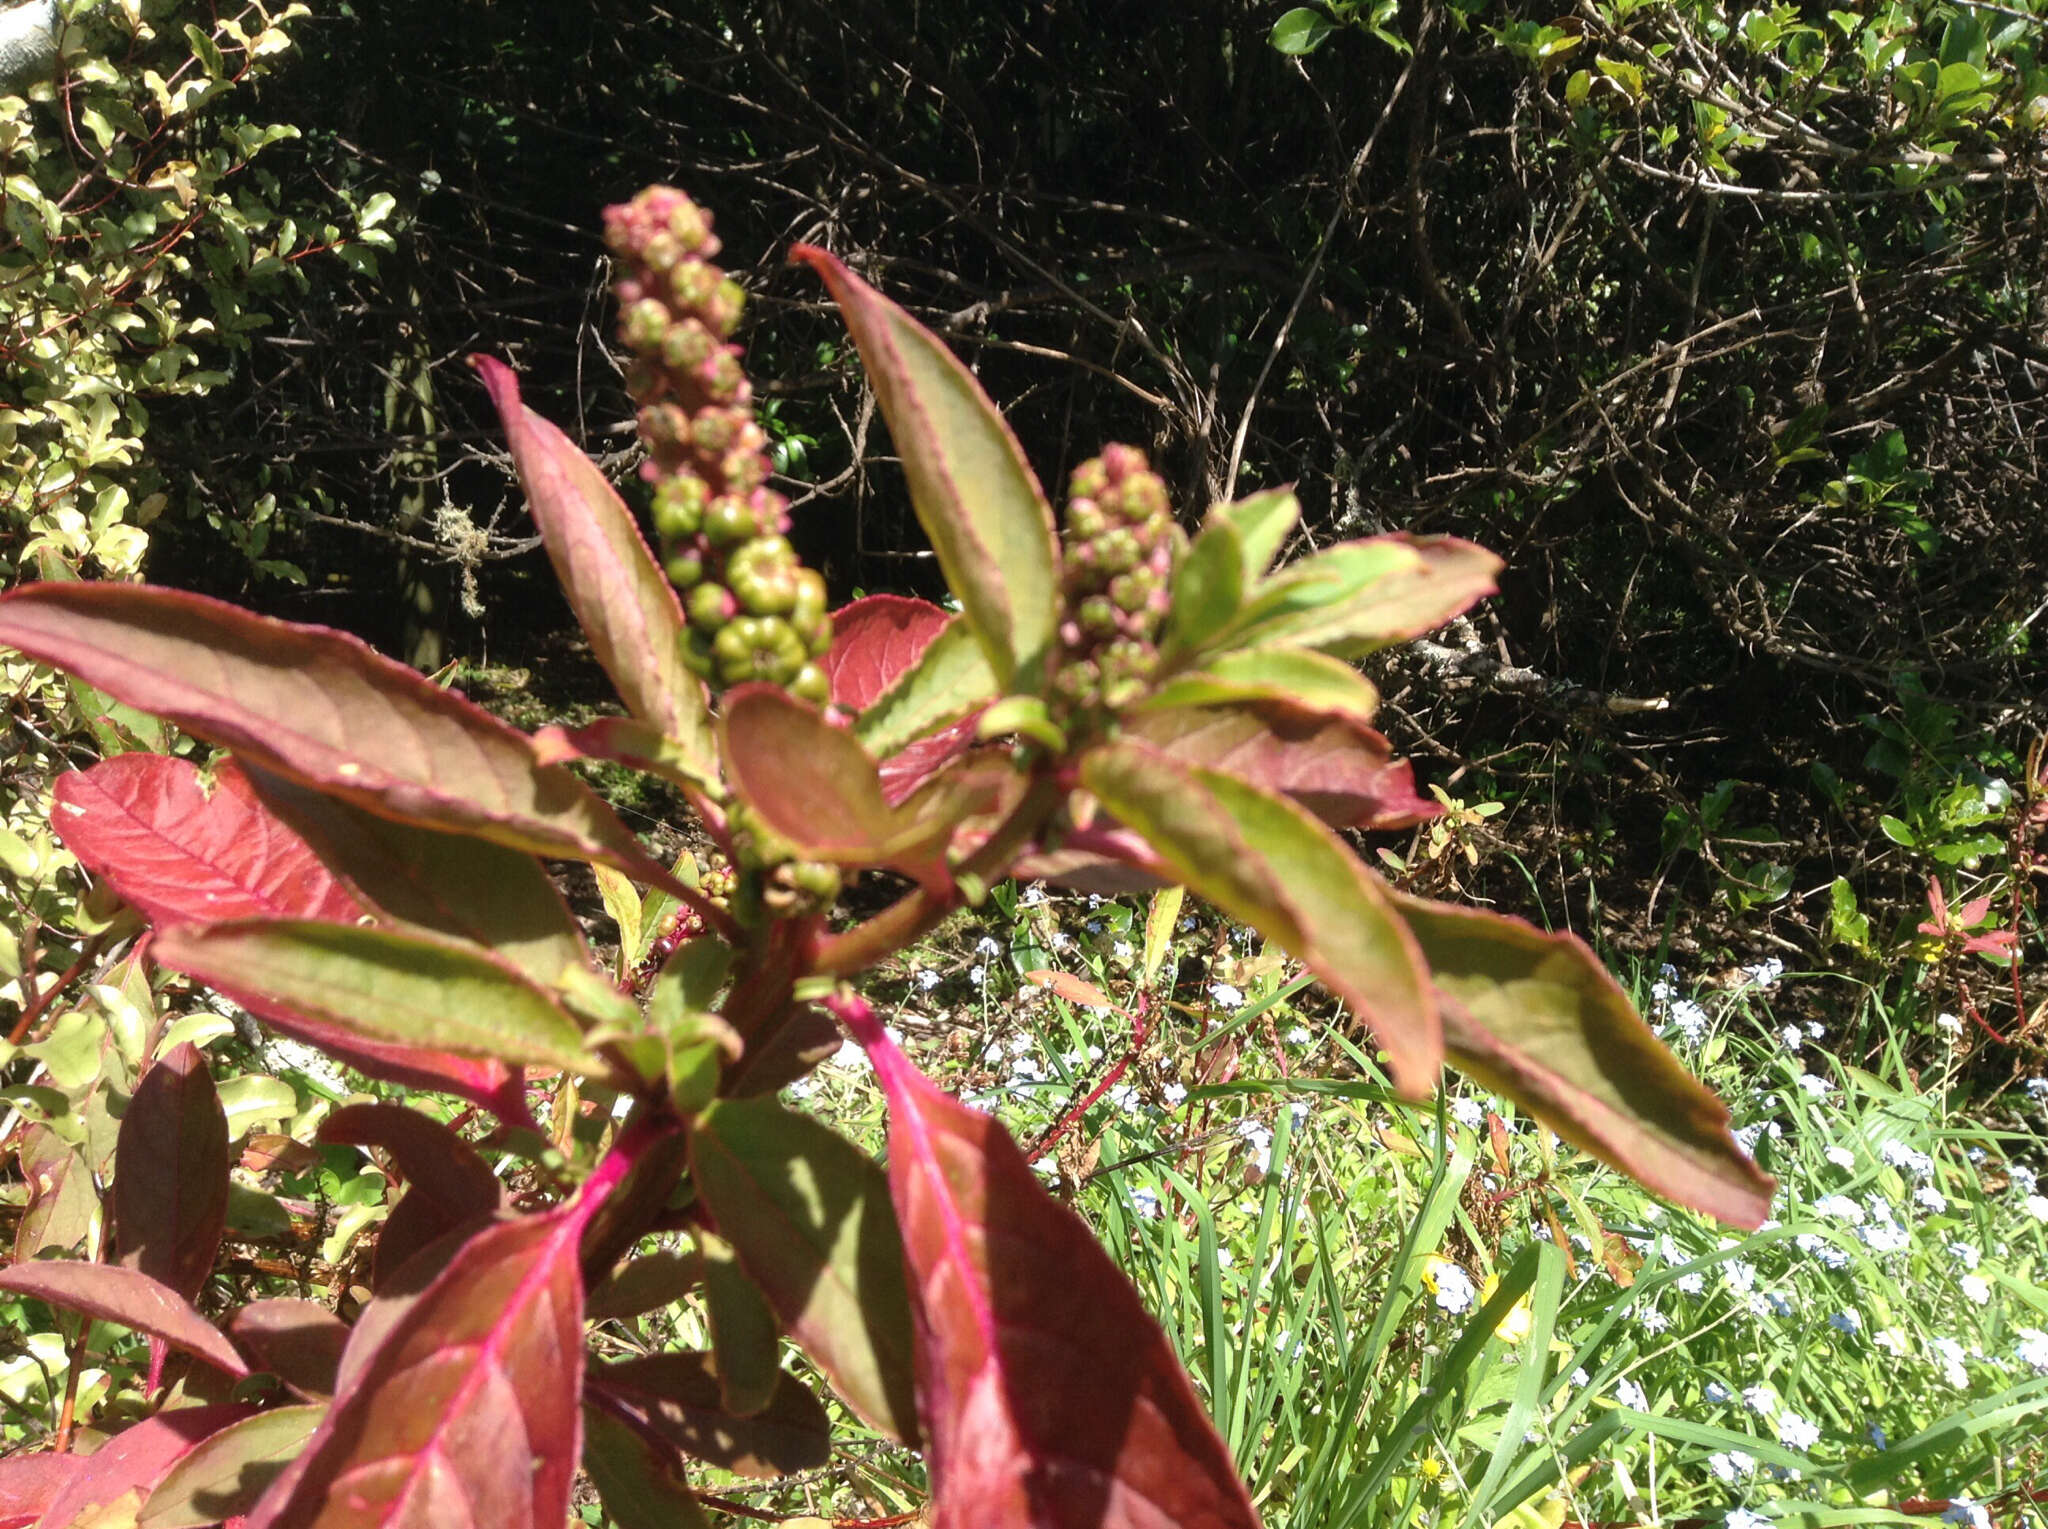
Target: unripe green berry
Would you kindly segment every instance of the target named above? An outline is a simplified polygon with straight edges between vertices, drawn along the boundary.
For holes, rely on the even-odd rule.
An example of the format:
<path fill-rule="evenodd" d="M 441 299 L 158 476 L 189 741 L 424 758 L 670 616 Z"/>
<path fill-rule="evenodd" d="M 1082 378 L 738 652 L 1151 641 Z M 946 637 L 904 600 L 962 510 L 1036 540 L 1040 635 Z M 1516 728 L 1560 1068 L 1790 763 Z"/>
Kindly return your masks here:
<path fill-rule="evenodd" d="M 1108 592 L 1111 600 L 1122 611 L 1135 614 L 1145 609 L 1152 591 L 1157 585 L 1156 576 L 1148 569 L 1139 568 L 1124 574 L 1111 581 Z"/>
<path fill-rule="evenodd" d="M 670 211 L 667 231 L 684 252 L 710 254 L 716 252 L 702 248 L 710 238 L 710 220 L 708 215 L 692 201 L 682 197 Z"/>
<path fill-rule="evenodd" d="M 666 305 L 652 298 L 644 298 L 630 305 L 623 316 L 621 326 L 622 336 L 629 347 L 644 354 L 654 353 L 660 348 L 670 325 L 670 315 Z"/>
<path fill-rule="evenodd" d="M 728 548 L 752 538 L 758 531 L 756 515 L 747 502 L 738 496 L 727 494 L 715 498 L 706 509 L 703 522 L 703 534 L 713 547 Z"/>
<path fill-rule="evenodd" d="M 696 450 L 706 456 L 717 456 L 727 451 L 733 444 L 741 429 L 742 421 L 738 411 L 713 406 L 699 410 L 691 422 L 690 441 Z"/>
<path fill-rule="evenodd" d="M 788 685 L 789 692 L 797 698 L 822 706 L 830 699 L 830 683 L 825 671 L 814 661 L 803 665 Z"/>
<path fill-rule="evenodd" d="M 1106 532 L 1093 541 L 1096 564 L 1102 574 L 1111 577 L 1128 572 L 1139 564 L 1144 550 L 1137 536 L 1129 529 L 1120 527 Z"/>
<path fill-rule="evenodd" d="M 664 571 L 670 583 L 680 591 L 689 591 L 699 584 L 704 575 L 704 564 L 702 556 L 694 550 L 673 554 L 664 565 Z"/>
<path fill-rule="evenodd" d="M 823 576 L 816 570 L 799 566 L 795 574 L 795 594 L 789 614 L 792 623 L 802 635 L 826 614 L 828 595 Z"/>
<path fill-rule="evenodd" d="M 1090 542 L 1108 529 L 1109 520 L 1099 504 L 1091 498 L 1077 497 L 1069 501 L 1066 519 L 1069 537 L 1078 542 Z"/>
<path fill-rule="evenodd" d="M 716 290 L 700 303 L 691 304 L 702 308 L 706 322 L 720 337 L 729 337 L 737 327 L 744 308 L 746 296 L 744 289 L 734 280 L 727 278 L 718 284 Z"/>
<path fill-rule="evenodd" d="M 654 524 L 658 535 L 664 543 L 671 543 L 697 534 L 702 526 L 704 511 L 709 498 L 709 488 L 702 478 L 688 471 L 661 480 L 656 488 L 652 509 Z"/>
<path fill-rule="evenodd" d="M 692 626 L 706 632 L 717 632 L 728 625 L 737 613 L 739 605 L 732 592 L 717 582 L 701 582 L 689 591 L 686 604 L 687 613 Z"/>
<path fill-rule="evenodd" d="M 703 324 L 694 318 L 685 318 L 670 326 L 660 339 L 660 355 L 665 366 L 671 371 L 683 373 L 696 371 L 721 352 L 719 342 Z"/>
<path fill-rule="evenodd" d="M 1077 611 L 1076 618 L 1081 630 L 1093 638 L 1102 639 L 1112 636 L 1118 630 L 1117 611 L 1111 600 L 1105 596 L 1095 595 L 1083 601 Z"/>
<path fill-rule="evenodd" d="M 676 307 L 688 310 L 700 310 L 717 293 L 722 277 L 716 269 L 701 258 L 691 257 L 680 262 L 670 274 L 670 290 Z"/>
<path fill-rule="evenodd" d="M 1069 482 L 1069 500 L 1094 499 L 1107 489 L 1111 480 L 1101 458 L 1091 458 L 1074 469 Z"/>

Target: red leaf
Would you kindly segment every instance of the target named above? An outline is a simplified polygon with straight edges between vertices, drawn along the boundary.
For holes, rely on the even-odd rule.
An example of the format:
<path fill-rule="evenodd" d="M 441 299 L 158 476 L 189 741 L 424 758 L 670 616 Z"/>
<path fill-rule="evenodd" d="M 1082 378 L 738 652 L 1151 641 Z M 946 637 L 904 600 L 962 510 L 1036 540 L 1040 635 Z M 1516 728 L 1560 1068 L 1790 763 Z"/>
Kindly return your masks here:
<path fill-rule="evenodd" d="M 899 806 L 955 759 L 968 752 L 976 745 L 980 712 L 912 743 L 880 762 L 879 771 L 885 801 L 892 807 Z"/>
<path fill-rule="evenodd" d="M 679 743 L 706 773 L 714 763 L 707 710 L 700 681 L 682 665 L 684 617 L 674 589 L 656 564 L 631 513 L 593 462 L 558 428 L 523 406 L 512 370 L 489 356 L 470 357 L 499 412 L 518 473 L 563 589 L 601 663 L 630 711 Z"/>
<path fill-rule="evenodd" d="M 81 1246 L 99 1211 L 99 1197 L 79 1148 L 65 1142 L 45 1125 L 27 1126 L 17 1140 L 17 1163 L 30 1195 L 18 1227 L 14 1247 L 15 1258 L 26 1262 L 47 1251 L 69 1252 Z"/>
<path fill-rule="evenodd" d="M 421 1295 L 409 1296 L 396 1322 L 360 1325 L 345 1362 L 349 1383 L 305 1450 L 251 1512 L 247 1529 L 368 1529 L 372 1526 L 433 1526 L 444 1529 L 558 1529 L 565 1519 L 580 1446 L 583 1290 L 578 1264 L 581 1235 L 592 1213 L 632 1165 L 638 1151 L 623 1144 L 609 1155 L 575 1200 L 555 1211 L 490 1226 L 469 1240 Z"/>
<path fill-rule="evenodd" d="M 79 860 L 156 925 L 253 917 L 310 917 L 350 923 L 365 911 L 298 837 L 261 803 L 240 771 L 226 764 L 217 773 L 211 794 L 202 789 L 199 771 L 189 760 L 135 752 L 59 777 L 53 790 L 52 826 Z"/>
<path fill-rule="evenodd" d="M 872 595 L 852 602 L 833 614 L 833 642 L 822 663 L 830 683 L 830 701 L 854 714 L 866 709 L 907 671 L 953 617 L 949 612 L 926 601 L 892 595 Z"/>
<path fill-rule="evenodd" d="M 224 1230 L 229 1186 L 227 1121 L 203 1057 L 195 1046 L 186 1042 L 157 1060 L 143 1076 L 122 1119 L 118 1135 L 114 1197 L 117 1249 L 123 1264 L 144 1273 L 188 1300 L 194 1299 L 211 1270 Z"/>
<path fill-rule="evenodd" d="M 532 853 L 602 861 L 657 884 L 667 879 L 610 809 L 563 766 L 540 766 L 526 736 L 344 632 L 260 617 L 203 596 L 139 585 L 42 582 L 0 596 L 0 641 L 274 770 L 394 818 L 485 837 Z"/>
<path fill-rule="evenodd" d="M 1394 758 L 1388 741 L 1375 729 L 1347 719 L 1315 715 L 1280 703 L 1176 709 L 1134 717 L 1126 731 L 1184 763 L 1222 771 L 1256 786 L 1287 795 L 1336 828 L 1400 829 L 1433 818 L 1441 809 L 1416 795 L 1409 761 Z"/>
<path fill-rule="evenodd" d="M 235 1312 L 226 1325 L 230 1337 L 263 1369 L 274 1374 L 301 1394 L 318 1400 L 332 1394 L 340 1359 L 350 1331 L 332 1312 L 314 1302 L 289 1297 L 255 1301 Z"/>
<path fill-rule="evenodd" d="M 198 1047 L 186 1042 L 159 1059 L 144 1074 L 121 1121 L 117 1140 L 114 1192 L 116 1246 L 122 1263 L 154 1278 L 189 1301 L 195 1298 L 211 1270 L 224 1232 L 229 1189 L 229 1144 L 226 1116 Z M 161 1340 L 151 1340 L 147 1390 L 153 1394 L 160 1382 L 165 1351 Z"/>
<path fill-rule="evenodd" d="M 1259 1521 L 1229 1456 L 1164 1334 L 1086 1225 L 1047 1194 L 1003 1126 L 946 1096 L 907 1061 L 862 1002 L 855 1000 L 836 1009 L 866 1048 L 891 1107 L 889 1171 L 912 1281 L 920 1407 L 927 1435 L 936 1529 L 1158 1529 L 1168 1525 L 1250 1529 Z"/>
<path fill-rule="evenodd" d="M 131 1523 L 151 1488 L 185 1455 L 210 1436 L 256 1410 L 240 1403 L 163 1411 L 127 1429 L 88 1458 L 52 1499 L 38 1523 L 38 1529 L 74 1529 Z"/>
<path fill-rule="evenodd" d="M 231 1344 L 178 1293 L 137 1270 L 114 1265 L 48 1260 L 14 1265 L 0 1271 L 0 1288 L 132 1328 L 193 1354 L 235 1377 L 247 1376 L 248 1368 Z"/>
<path fill-rule="evenodd" d="M 392 1104 L 357 1104 L 337 1109 L 322 1122 L 318 1134 L 323 1141 L 380 1147 L 387 1152 L 409 1188 L 392 1207 L 378 1238 L 375 1279 L 378 1289 L 413 1254 L 453 1229 L 497 1211 L 505 1199 L 503 1188 L 487 1164 L 471 1145 L 445 1126 L 412 1109 Z"/>
<path fill-rule="evenodd" d="M 59 1493 L 86 1463 L 86 1457 L 75 1454 L 38 1453 L 0 1458 L 0 1529 L 24 1529 L 40 1518 Z"/>

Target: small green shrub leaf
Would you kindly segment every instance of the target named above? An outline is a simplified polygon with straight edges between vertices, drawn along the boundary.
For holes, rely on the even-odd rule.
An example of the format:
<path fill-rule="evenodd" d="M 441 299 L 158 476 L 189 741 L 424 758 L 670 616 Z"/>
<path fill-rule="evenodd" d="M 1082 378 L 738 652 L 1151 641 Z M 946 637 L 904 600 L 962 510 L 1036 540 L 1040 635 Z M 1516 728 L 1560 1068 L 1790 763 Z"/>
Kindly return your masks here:
<path fill-rule="evenodd" d="M 536 857 L 485 839 L 442 831 L 384 817 L 256 766 L 229 765 L 219 775 L 244 775 L 258 798 L 309 843 L 325 867 L 340 873 L 355 890 L 395 921 L 485 947 L 544 985 L 553 984 L 567 967 L 588 965 L 589 954 L 579 926 Z"/>
<path fill-rule="evenodd" d="M 1059 609 L 1056 538 L 1051 510 L 1014 436 L 973 375 L 926 329 L 821 249 L 799 244 L 791 253 L 823 277 L 854 336 L 903 464 L 916 512 L 1000 686 L 1035 693 L 1045 681 Z"/>
<path fill-rule="evenodd" d="M 1309 7 L 1298 7 L 1288 11 L 1276 21 L 1269 35 L 1270 46 L 1284 55 L 1297 56 L 1313 52 L 1325 39 L 1334 28 L 1330 18 L 1320 11 Z"/>

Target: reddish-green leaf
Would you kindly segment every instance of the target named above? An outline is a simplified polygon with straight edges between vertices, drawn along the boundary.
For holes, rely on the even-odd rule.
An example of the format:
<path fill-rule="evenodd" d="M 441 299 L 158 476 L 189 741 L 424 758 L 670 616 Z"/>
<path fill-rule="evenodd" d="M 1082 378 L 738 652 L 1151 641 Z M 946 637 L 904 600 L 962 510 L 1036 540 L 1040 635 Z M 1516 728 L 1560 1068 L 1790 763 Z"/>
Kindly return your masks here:
<path fill-rule="evenodd" d="M 971 790 L 959 800 L 915 812 L 899 810 L 885 800 L 877 765 L 850 732 L 833 726 L 817 709 L 769 685 L 746 685 L 727 693 L 720 724 L 729 782 L 766 825 L 809 858 L 850 865 L 891 865 L 921 880 L 946 879 L 942 850 L 953 823 L 987 795 Z"/>
<path fill-rule="evenodd" d="M 1426 537 L 1397 533 L 1343 544 L 1284 568 L 1262 585 L 1224 639 L 1233 647 L 1289 645 L 1311 648 L 1350 659 L 1429 632 L 1493 591 L 1502 561 L 1481 547 L 1452 537 Z"/>
<path fill-rule="evenodd" d="M 891 807 L 899 807 L 936 778 L 952 763 L 972 751 L 977 746 L 979 713 L 913 741 L 880 762 L 879 773 L 884 798 Z"/>
<path fill-rule="evenodd" d="M 190 760 L 135 752 L 59 777 L 53 789 L 52 826 L 79 860 L 156 925 L 253 917 L 302 917 L 351 922 L 365 910 L 304 843 L 258 800 L 240 771 L 223 766 L 208 792 Z"/>
<path fill-rule="evenodd" d="M 1151 710 L 1185 707 L 1209 707 L 1238 702 L 1277 702 L 1311 713 L 1370 724 L 1380 702 L 1376 688 L 1347 663 L 1309 650 L 1283 647 L 1238 650 L 1214 655 L 1198 669 L 1178 674 L 1165 681 L 1144 704 Z"/>
<path fill-rule="evenodd" d="M 203 1529 L 246 1514 L 313 1433 L 325 1411 L 323 1403 L 273 1408 L 233 1423 L 211 1435 L 177 1461 L 151 1491 L 136 1524 L 136 1529 Z"/>
<path fill-rule="evenodd" d="M 260 617 L 206 597 L 139 585 L 37 583 L 0 597 L 0 644 L 13 646 L 262 765 L 389 816 L 485 837 L 533 853 L 602 861 L 655 881 L 663 879 L 621 821 L 565 767 L 538 765 L 529 739 L 467 701 L 340 632 Z"/>
<path fill-rule="evenodd" d="M 510 966 L 473 947 L 421 933 L 294 920 L 175 927 L 159 934 L 154 953 L 160 962 L 215 987 L 263 1018 L 296 1017 L 380 1042 L 558 1070 L 585 1070 L 595 1065 L 574 1019 L 550 994 Z"/>
<path fill-rule="evenodd" d="M 1369 1026 L 1388 1057 L 1394 1082 L 1409 1097 L 1424 1097 L 1435 1085 L 1442 1057 L 1441 1030 L 1422 955 L 1380 883 L 1333 833 L 1300 807 L 1216 770 L 1192 769 L 1140 743 L 1125 741 L 1091 750 L 1081 761 L 1081 779 L 1111 813 L 1141 836 L 1175 877 L 1231 916 L 1258 929 L 1302 961 Z"/>
<path fill-rule="evenodd" d="M 1052 513 L 1017 441 L 974 377 L 932 334 L 823 250 L 800 244 L 791 253 L 824 277 L 861 352 L 904 468 L 914 508 L 1002 689 L 1035 692 L 1045 680 L 1060 603 Z"/>
<path fill-rule="evenodd" d="M 476 1149 L 445 1126 L 414 1109 L 392 1104 L 373 1103 L 344 1106 L 328 1115 L 318 1130 L 322 1141 L 377 1147 L 385 1151 L 408 1188 L 392 1207 L 379 1234 L 375 1277 L 378 1288 L 410 1257 L 445 1234 L 497 1211 L 505 1201 L 504 1189 Z"/>
<path fill-rule="evenodd" d="M 825 1124 L 763 1098 L 719 1101 L 701 1116 L 691 1134 L 690 1172 L 721 1236 L 733 1245 L 743 1265 L 788 1329 L 850 1405 L 870 1424 L 912 1444 L 918 1437 L 914 1396 L 910 1320 L 901 1249 L 884 1174 L 865 1154 Z"/>
<path fill-rule="evenodd" d="M 1223 771 L 1259 788 L 1284 794 L 1335 827 L 1386 829 L 1407 827 L 1435 816 L 1440 809 L 1415 793 L 1410 762 L 1394 758 L 1388 741 L 1375 730 L 1345 719 L 1320 716 L 1284 704 L 1210 706 L 1146 713 L 1132 719 L 1127 733 L 1184 764 Z"/>
<path fill-rule="evenodd" d="M 521 404 L 516 376 L 494 357 L 470 357 L 489 392 L 507 434 L 513 460 L 562 587 L 596 655 L 631 712 L 675 740 L 706 774 L 716 769 L 703 686 L 681 662 L 685 623 L 676 593 L 648 549 L 633 516 L 594 463 L 562 431 Z"/>
<path fill-rule="evenodd" d="M 757 1412 L 744 1418 L 727 1410 L 722 1402 L 720 1382 L 709 1353 L 672 1352 L 594 1367 L 588 1378 L 589 1389 L 612 1414 L 702 1460 L 745 1477 L 769 1478 L 823 1465 L 829 1457 L 830 1425 L 823 1404 L 791 1376 L 780 1372 L 770 1400 Z"/>
<path fill-rule="evenodd" d="M 584 1466 L 599 1491 L 607 1516 L 622 1529 L 700 1529 L 707 1523 L 682 1473 L 679 1451 L 665 1442 L 647 1436 L 600 1404 L 587 1403 L 583 1412 L 585 1427 Z"/>
<path fill-rule="evenodd" d="M 832 642 L 822 664 L 829 681 L 831 702 L 856 715 L 863 712 L 907 675 L 934 640 L 957 617 L 928 601 L 886 594 L 864 596 L 834 612 Z"/>
<path fill-rule="evenodd" d="M 951 1099 L 924 1078 L 867 1016 L 859 1031 L 890 1105 L 890 1178 L 912 1280 L 921 1412 L 928 1434 L 934 1529 L 1161 1529 L 1167 1525 L 1252 1529 L 1259 1521 L 1230 1458 L 1164 1334 L 1086 1225 L 1047 1194 L 1002 1124 Z"/>
<path fill-rule="evenodd" d="M 182 1295 L 135 1269 L 74 1261 L 43 1260 L 0 1268 L 0 1288 L 134 1329 L 196 1356 L 237 1378 L 250 1372 L 234 1348 Z"/>
<path fill-rule="evenodd" d="M 586 1222 L 630 1161 L 622 1156 L 608 1160 L 576 1200 L 560 1209 L 490 1226 L 469 1240 L 421 1294 L 407 1297 L 395 1323 L 360 1323 L 344 1363 L 344 1388 L 308 1446 L 249 1515 L 249 1529 L 559 1529 L 565 1520 L 579 1449 L 583 1347 L 579 1245 Z"/>
<path fill-rule="evenodd" d="M 555 983 L 566 966 L 587 966 L 589 953 L 577 924 L 538 860 L 530 854 L 470 835 L 450 833 L 386 818 L 262 769 L 226 767 L 222 776 L 245 776 L 256 795 L 306 841 L 323 862 L 391 919 L 487 947 L 544 985 Z M 310 909 L 281 915 L 350 921 Z"/>
<path fill-rule="evenodd" d="M 114 1195 L 116 1246 L 122 1264 L 146 1274 L 188 1300 L 194 1299 L 211 1270 L 225 1227 L 229 1185 L 229 1143 L 226 1117 L 202 1055 L 194 1045 L 185 1042 L 157 1060 L 144 1074 L 121 1121 L 116 1152 Z"/>
<path fill-rule="evenodd" d="M 226 1323 L 229 1336 L 262 1369 L 276 1375 L 295 1391 L 310 1398 L 325 1398 L 334 1392 L 337 1368 L 350 1331 L 332 1312 L 314 1302 L 290 1297 L 255 1301 L 237 1310 Z"/>
<path fill-rule="evenodd" d="M 1591 951 L 1573 935 L 1545 933 L 1519 919 L 1395 894 L 1395 905 L 1420 943 L 1442 997 L 1447 1053 L 1457 1067 L 1533 1112 L 1561 1136 L 1640 1181 L 1659 1194 L 1741 1228 L 1755 1228 L 1767 1216 L 1774 1183 L 1739 1149 L 1728 1127 L 1729 1111 L 1662 1046 Z"/>
<path fill-rule="evenodd" d="M 241 1403 L 166 1410 L 124 1430 L 87 1459 L 51 1499 L 38 1523 L 38 1529 L 115 1529 L 134 1520 L 156 1483 L 195 1446 L 253 1411 Z"/>

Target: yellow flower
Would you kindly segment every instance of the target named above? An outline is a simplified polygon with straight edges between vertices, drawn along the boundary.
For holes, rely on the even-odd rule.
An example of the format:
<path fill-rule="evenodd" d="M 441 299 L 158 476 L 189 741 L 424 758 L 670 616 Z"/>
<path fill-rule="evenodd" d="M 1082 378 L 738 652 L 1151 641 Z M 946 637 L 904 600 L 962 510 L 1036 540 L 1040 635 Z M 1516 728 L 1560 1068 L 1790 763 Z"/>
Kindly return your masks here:
<path fill-rule="evenodd" d="M 1509 1345 L 1518 1344 L 1530 1334 L 1533 1321 L 1530 1296 L 1526 1294 L 1515 1303 L 1496 1326 L 1495 1334 Z M 1498 1275 L 1488 1274 L 1482 1285 L 1481 1298 L 1483 1302 L 1492 1298 L 1498 1288 Z"/>

